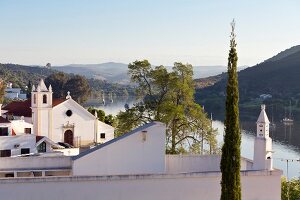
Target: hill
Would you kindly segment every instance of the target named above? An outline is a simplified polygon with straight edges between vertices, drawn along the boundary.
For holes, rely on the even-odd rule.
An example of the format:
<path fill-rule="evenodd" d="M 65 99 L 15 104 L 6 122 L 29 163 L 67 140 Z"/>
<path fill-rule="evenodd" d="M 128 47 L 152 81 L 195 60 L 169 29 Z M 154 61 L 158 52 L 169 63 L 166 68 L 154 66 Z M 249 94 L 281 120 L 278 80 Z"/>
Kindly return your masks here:
<path fill-rule="evenodd" d="M 12 64 L 0 64 L 0 78 L 6 82 L 10 82 L 13 83 L 13 87 L 18 87 L 24 89 L 26 85 L 27 85 L 29 80 L 35 83 L 37 83 L 41 78 L 45 78 L 50 75 L 58 71 L 53 70 L 43 67 L 34 67 L 22 65 Z"/>
<path fill-rule="evenodd" d="M 290 55 L 291 55 L 300 51 L 300 45 L 296 45 L 298 46 L 294 46 L 281 52 L 274 56 L 266 60 L 265 62 L 274 61 L 280 60 Z"/>
<path fill-rule="evenodd" d="M 271 94 L 273 99 L 270 100 L 275 105 L 274 101 L 278 102 L 275 104 L 282 104 L 282 108 L 288 103 L 291 98 L 294 102 L 295 109 L 299 106 L 300 108 L 300 102 L 298 106 L 298 100 L 300 100 L 300 46 L 295 46 L 295 47 L 288 49 L 269 59 L 257 65 L 243 70 L 238 73 L 240 100 L 240 108 L 243 113 L 243 109 L 251 107 L 253 102 L 262 103 L 257 101 L 261 94 Z M 215 80 L 218 80 L 213 84 L 204 88 L 198 88 L 196 94 L 196 98 L 199 103 L 204 104 L 207 110 L 220 111 L 224 109 L 226 80 L 227 75 Z M 198 85 L 204 80 L 198 80 Z"/>
<path fill-rule="evenodd" d="M 0 78 L 6 82 L 10 82 L 13 83 L 13 87 L 17 87 L 21 88 L 25 91 L 25 86 L 27 86 L 29 79 L 32 83 L 36 83 L 42 78 L 44 79 L 50 75 L 59 72 L 56 70 L 51 68 L 51 69 L 45 67 L 33 66 L 29 66 L 13 64 L 0 64 Z M 112 92 L 113 94 L 118 96 L 121 95 L 135 95 L 132 87 L 126 85 L 122 85 L 115 83 L 116 84 L 109 83 L 106 81 L 90 78 L 88 81 L 95 98 L 97 98 L 97 95 L 104 91 L 106 93 Z M 71 73 L 66 76 L 73 76 Z"/>
<path fill-rule="evenodd" d="M 72 73 L 82 75 L 88 78 L 92 78 L 100 80 L 105 80 L 112 83 L 126 84 L 130 84 L 130 78 L 127 73 L 128 71 L 128 65 L 123 63 L 107 62 L 109 63 L 95 64 L 73 64 L 62 66 L 57 66 L 53 67 L 53 69 L 67 73 Z M 202 78 L 216 75 L 226 71 L 226 66 L 194 66 L 194 78 L 199 79 L 197 78 Z M 239 70 L 246 68 L 248 66 L 240 66 Z M 165 67 L 169 70 L 172 70 L 172 66 Z"/>
<path fill-rule="evenodd" d="M 53 67 L 53 69 L 67 73 L 72 73 L 82 75 L 88 78 L 92 78 L 100 80 L 104 80 L 109 82 L 113 82 L 121 84 L 129 84 L 129 78 L 127 74 L 128 69 L 128 65 L 126 64 L 121 63 L 107 62 L 109 63 L 95 64 L 73 64 L 62 66 L 57 66 Z"/>

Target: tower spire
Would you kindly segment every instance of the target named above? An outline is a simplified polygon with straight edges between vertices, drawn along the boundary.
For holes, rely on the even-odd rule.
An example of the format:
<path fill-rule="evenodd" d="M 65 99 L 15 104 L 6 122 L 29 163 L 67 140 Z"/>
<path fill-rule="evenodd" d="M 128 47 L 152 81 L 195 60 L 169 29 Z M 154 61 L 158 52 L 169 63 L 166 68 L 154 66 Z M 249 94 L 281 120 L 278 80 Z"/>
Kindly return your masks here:
<path fill-rule="evenodd" d="M 257 121 L 257 135 L 255 139 L 254 147 L 254 151 L 253 168 L 256 170 L 271 170 L 273 169 L 272 158 L 272 140 L 269 136 L 269 126 L 270 122 L 267 115 L 265 111 L 265 105 L 261 105 L 261 111 Z"/>

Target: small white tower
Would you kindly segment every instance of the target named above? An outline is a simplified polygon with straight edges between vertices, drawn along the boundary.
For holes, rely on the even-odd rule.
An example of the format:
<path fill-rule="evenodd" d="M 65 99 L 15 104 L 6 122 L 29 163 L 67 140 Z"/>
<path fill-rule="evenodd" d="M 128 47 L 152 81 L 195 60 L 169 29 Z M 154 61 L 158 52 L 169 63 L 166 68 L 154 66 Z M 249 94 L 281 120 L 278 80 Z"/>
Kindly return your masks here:
<path fill-rule="evenodd" d="M 269 120 L 265 111 L 265 105 L 261 105 L 261 111 L 259 117 L 257 121 L 257 135 L 255 139 L 254 148 L 254 156 L 253 163 L 254 161 L 253 168 L 255 170 L 271 170 L 273 169 L 272 152 L 272 140 L 269 136 L 269 124 L 270 124 Z"/>
<path fill-rule="evenodd" d="M 52 105 L 52 89 L 51 85 L 50 85 L 48 90 L 43 80 L 42 78 L 36 88 L 33 86 L 31 94 L 31 98 L 32 118 L 33 126 L 34 130 L 34 134 L 39 135 L 46 136 L 50 138 L 51 126 L 50 128 L 51 123 Z"/>

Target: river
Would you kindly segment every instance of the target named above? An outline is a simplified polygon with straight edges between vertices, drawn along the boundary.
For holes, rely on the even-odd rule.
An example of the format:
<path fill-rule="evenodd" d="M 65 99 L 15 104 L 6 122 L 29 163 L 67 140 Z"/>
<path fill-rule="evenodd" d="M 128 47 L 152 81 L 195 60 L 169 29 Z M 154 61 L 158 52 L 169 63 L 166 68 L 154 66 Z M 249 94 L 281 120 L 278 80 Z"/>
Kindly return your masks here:
<path fill-rule="evenodd" d="M 287 174 L 289 179 L 293 177 L 300 177 L 300 161 L 296 161 L 300 159 L 300 122 L 296 122 L 292 125 L 286 126 L 280 122 L 276 122 L 276 128 L 270 130 L 270 135 L 273 140 L 273 150 L 274 168 L 277 168 L 283 170 L 285 177 Z M 242 134 L 241 155 L 246 158 L 253 159 L 254 145 L 254 141 L 256 133 L 256 121 L 241 121 Z M 134 98 L 124 98 L 119 98 L 113 99 L 113 102 L 109 101 L 105 105 L 101 104 L 99 100 L 91 100 L 87 102 L 85 106 L 93 106 L 99 109 L 102 109 L 107 114 L 111 114 L 115 116 L 120 110 L 125 111 L 125 104 L 132 105 L 136 102 Z M 218 129 L 218 137 L 217 137 L 220 148 L 223 142 L 224 125 L 222 121 L 213 120 L 213 127 Z M 259 114 L 258 112 L 257 118 Z"/>

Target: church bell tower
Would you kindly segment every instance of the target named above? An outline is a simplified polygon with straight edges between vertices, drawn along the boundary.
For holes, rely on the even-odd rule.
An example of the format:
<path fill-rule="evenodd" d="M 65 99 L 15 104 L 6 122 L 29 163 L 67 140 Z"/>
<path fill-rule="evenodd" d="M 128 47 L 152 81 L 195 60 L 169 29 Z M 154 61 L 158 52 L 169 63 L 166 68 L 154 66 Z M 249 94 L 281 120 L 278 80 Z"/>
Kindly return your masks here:
<path fill-rule="evenodd" d="M 271 170 L 273 169 L 272 150 L 272 140 L 269 136 L 269 127 L 270 123 L 267 115 L 265 111 L 265 105 L 261 105 L 261 111 L 257 121 L 257 134 L 255 140 L 254 146 L 254 150 L 253 169 L 256 170 Z"/>
<path fill-rule="evenodd" d="M 51 85 L 47 88 L 43 80 L 44 79 L 41 79 L 37 87 L 33 86 L 31 94 L 31 98 L 32 118 L 33 126 L 35 135 L 45 136 L 51 138 L 51 131 L 52 109 L 52 89 Z"/>

